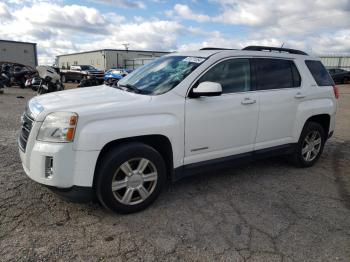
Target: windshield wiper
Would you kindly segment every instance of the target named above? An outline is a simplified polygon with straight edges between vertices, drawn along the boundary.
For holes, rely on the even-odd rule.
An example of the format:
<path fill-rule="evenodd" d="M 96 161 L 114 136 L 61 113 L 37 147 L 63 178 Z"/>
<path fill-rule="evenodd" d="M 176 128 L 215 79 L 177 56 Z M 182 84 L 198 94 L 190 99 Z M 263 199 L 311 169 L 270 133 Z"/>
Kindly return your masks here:
<path fill-rule="evenodd" d="M 139 89 L 135 86 L 130 84 L 125 84 L 127 85 L 117 85 L 118 88 L 122 87 L 120 88 L 124 90 L 126 90 L 123 88 L 125 88 L 132 91 L 132 92 L 136 93 L 140 93 L 141 90 Z"/>

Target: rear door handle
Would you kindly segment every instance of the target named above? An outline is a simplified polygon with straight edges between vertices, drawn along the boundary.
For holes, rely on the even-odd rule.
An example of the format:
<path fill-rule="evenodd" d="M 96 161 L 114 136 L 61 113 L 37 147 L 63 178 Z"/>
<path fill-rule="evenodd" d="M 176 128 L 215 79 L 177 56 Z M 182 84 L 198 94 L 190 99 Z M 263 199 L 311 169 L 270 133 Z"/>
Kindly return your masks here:
<path fill-rule="evenodd" d="M 248 98 L 244 98 L 241 102 L 242 106 L 243 105 L 253 104 L 257 102 L 256 101 L 255 99 Z"/>
<path fill-rule="evenodd" d="M 305 94 L 304 96 L 301 92 L 298 92 L 295 96 L 296 100 L 297 99 L 305 98 Z"/>

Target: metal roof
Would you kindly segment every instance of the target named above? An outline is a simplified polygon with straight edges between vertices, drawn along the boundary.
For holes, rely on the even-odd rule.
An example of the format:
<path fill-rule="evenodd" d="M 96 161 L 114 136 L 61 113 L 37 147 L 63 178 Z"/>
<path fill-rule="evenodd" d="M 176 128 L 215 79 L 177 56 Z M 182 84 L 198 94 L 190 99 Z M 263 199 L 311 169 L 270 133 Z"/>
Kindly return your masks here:
<path fill-rule="evenodd" d="M 135 52 L 152 53 L 162 53 L 167 54 L 171 52 L 165 51 L 159 51 L 141 50 L 134 50 L 116 49 L 99 49 L 97 50 L 87 51 L 74 53 L 59 55 L 55 56 L 58 57 L 67 56 L 71 55 L 75 55 L 89 53 L 99 52 L 106 51 L 112 51 Z"/>
<path fill-rule="evenodd" d="M 15 43 L 28 44 L 37 45 L 37 43 L 27 42 L 18 41 L 8 40 L 4 40 L 0 39 L 0 42 L 4 42 Z"/>

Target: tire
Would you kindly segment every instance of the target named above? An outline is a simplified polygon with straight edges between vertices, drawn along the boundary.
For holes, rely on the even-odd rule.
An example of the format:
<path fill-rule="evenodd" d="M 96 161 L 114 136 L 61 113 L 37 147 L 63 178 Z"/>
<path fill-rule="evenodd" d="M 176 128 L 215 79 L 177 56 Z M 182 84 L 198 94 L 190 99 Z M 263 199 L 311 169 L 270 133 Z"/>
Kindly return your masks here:
<path fill-rule="evenodd" d="M 61 80 L 63 83 L 67 83 L 67 80 L 65 75 L 63 75 L 61 76 Z"/>
<path fill-rule="evenodd" d="M 326 136 L 325 131 L 321 125 L 315 122 L 307 122 L 304 127 L 300 136 L 298 143 L 292 156 L 292 160 L 294 164 L 298 167 L 310 167 L 314 165 L 320 157 L 323 151 L 324 145 L 326 140 Z"/>
<path fill-rule="evenodd" d="M 349 78 L 348 77 L 344 77 L 342 82 L 343 84 L 347 84 L 349 82 Z"/>
<path fill-rule="evenodd" d="M 161 155 L 153 148 L 142 143 L 132 142 L 120 146 L 108 152 L 103 158 L 98 170 L 95 186 L 96 194 L 101 204 L 115 212 L 124 214 L 137 212 L 146 208 L 154 202 L 160 193 L 166 181 L 166 168 L 165 163 Z M 112 189 L 112 184 L 115 186 L 114 192 Z M 144 168 L 143 172 L 140 171 Z"/>

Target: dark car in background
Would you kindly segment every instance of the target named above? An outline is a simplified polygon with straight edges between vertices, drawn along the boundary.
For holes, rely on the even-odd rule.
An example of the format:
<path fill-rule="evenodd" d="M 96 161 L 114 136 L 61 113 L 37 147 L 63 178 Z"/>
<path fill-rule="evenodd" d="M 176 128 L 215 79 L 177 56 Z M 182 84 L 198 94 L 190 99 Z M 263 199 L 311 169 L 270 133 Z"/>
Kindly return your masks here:
<path fill-rule="evenodd" d="M 61 69 L 61 76 L 62 82 L 67 83 L 65 82 L 72 81 L 81 82 L 81 80 L 91 79 L 95 79 L 96 80 L 101 84 L 103 83 L 104 79 L 104 71 L 97 69 L 94 67 L 90 65 L 74 65 L 69 67 L 71 68 L 68 70 Z"/>
<path fill-rule="evenodd" d="M 335 83 L 341 84 L 345 84 L 349 82 L 350 80 L 350 71 L 347 71 L 343 69 L 336 68 L 334 69 L 328 69 L 328 71 L 333 79 Z"/>

